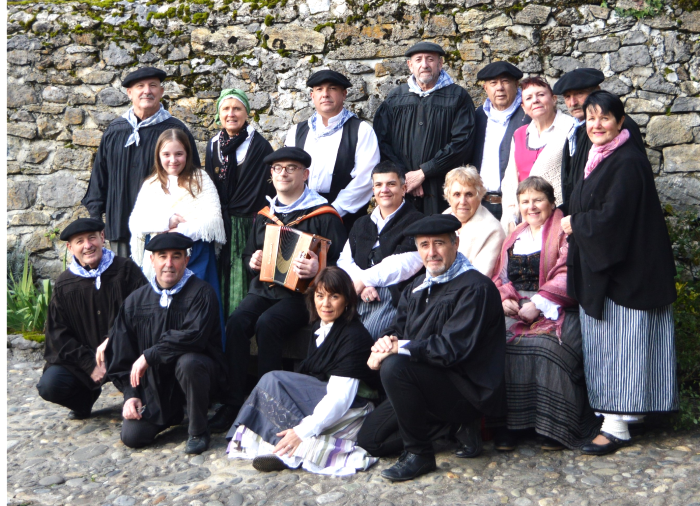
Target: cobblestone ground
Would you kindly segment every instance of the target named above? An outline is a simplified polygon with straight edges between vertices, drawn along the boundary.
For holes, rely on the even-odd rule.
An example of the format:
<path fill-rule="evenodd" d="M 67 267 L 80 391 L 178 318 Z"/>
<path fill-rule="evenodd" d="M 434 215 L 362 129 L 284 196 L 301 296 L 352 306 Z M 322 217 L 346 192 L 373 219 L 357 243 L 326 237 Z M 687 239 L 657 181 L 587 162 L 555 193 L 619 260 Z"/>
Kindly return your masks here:
<path fill-rule="evenodd" d="M 439 471 L 405 484 L 388 484 L 379 473 L 394 461 L 384 458 L 368 472 L 341 479 L 317 476 L 301 471 L 260 474 L 248 462 L 227 460 L 223 435 L 214 436 L 212 448 L 199 457 L 183 454 L 187 426 L 179 426 L 166 431 L 150 449 L 128 450 L 119 440 L 121 399 L 119 393 L 111 384 L 105 388 L 89 420 L 68 422 L 66 409 L 42 401 L 35 388 L 43 366 L 37 353 L 8 351 L 7 489 L 9 505 L 113 505 L 117 506 L 178 504 L 196 506 L 286 505 L 375 506 L 408 505 L 607 505 L 700 506 L 700 433 L 671 434 L 657 429 L 635 439 L 635 444 L 607 457 L 589 457 L 573 451 L 543 453 L 534 439 L 522 443 L 513 453 L 497 453 L 489 441 L 479 459 L 463 460 L 452 456 L 448 448 L 438 454 Z"/>

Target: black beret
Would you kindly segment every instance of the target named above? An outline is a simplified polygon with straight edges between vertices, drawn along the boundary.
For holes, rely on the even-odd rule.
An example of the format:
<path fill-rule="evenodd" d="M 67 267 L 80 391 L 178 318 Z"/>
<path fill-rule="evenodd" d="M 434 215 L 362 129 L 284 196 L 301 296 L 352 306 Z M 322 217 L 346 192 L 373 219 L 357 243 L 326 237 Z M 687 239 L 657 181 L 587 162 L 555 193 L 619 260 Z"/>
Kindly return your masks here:
<path fill-rule="evenodd" d="M 445 234 L 457 231 L 461 228 L 462 224 L 454 215 L 448 214 L 437 214 L 425 217 L 413 223 L 406 228 L 403 233 L 404 236 L 413 236 L 426 235 L 431 236 Z"/>
<path fill-rule="evenodd" d="M 122 82 L 122 86 L 125 88 L 129 88 L 137 82 L 145 79 L 154 78 L 158 78 L 162 83 L 167 76 L 166 72 L 162 70 L 156 68 L 150 67 L 145 67 L 137 70 L 127 75 Z"/>
<path fill-rule="evenodd" d="M 405 52 L 405 56 L 409 57 L 417 53 L 424 53 L 428 52 L 432 53 L 436 53 L 441 56 L 443 56 L 446 54 L 443 48 L 437 44 L 429 42 L 419 42 L 412 46 Z"/>
<path fill-rule="evenodd" d="M 158 234 L 151 238 L 145 247 L 145 249 L 152 252 L 171 249 L 178 250 L 185 250 L 191 248 L 195 242 L 188 237 L 178 232 L 174 232 L 172 233 L 164 233 Z"/>
<path fill-rule="evenodd" d="M 313 87 L 328 82 L 347 88 L 345 89 L 352 87 L 352 83 L 341 73 L 331 70 L 322 70 L 312 74 L 305 84 L 309 87 Z"/>
<path fill-rule="evenodd" d="M 104 230 L 105 224 L 100 220 L 89 218 L 79 218 L 67 226 L 60 234 L 60 240 L 64 241 L 68 241 L 73 235 L 81 233 Z"/>
<path fill-rule="evenodd" d="M 579 68 L 563 75 L 556 83 L 553 88 L 554 95 L 561 95 L 570 90 L 579 90 L 596 87 L 604 81 L 605 77 L 603 73 L 599 70 L 588 68 Z"/>
<path fill-rule="evenodd" d="M 506 61 L 497 61 L 487 65 L 477 73 L 477 80 L 481 80 L 481 81 L 495 78 L 502 75 L 508 75 L 518 80 L 523 77 L 523 72 L 519 70 L 516 66 Z"/>
<path fill-rule="evenodd" d="M 275 162 L 282 160 L 292 160 L 301 163 L 306 168 L 310 167 L 312 160 L 310 155 L 302 149 L 297 147 L 289 147 L 285 146 L 266 156 L 263 160 L 264 163 L 271 165 Z"/>

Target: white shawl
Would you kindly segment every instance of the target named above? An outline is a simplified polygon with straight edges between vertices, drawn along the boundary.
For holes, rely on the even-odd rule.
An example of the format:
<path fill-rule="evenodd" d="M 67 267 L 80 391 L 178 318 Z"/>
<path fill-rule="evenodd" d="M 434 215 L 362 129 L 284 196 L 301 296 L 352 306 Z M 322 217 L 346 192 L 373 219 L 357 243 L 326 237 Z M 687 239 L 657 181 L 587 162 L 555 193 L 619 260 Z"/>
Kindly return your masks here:
<path fill-rule="evenodd" d="M 153 273 L 150 261 L 144 259 L 145 236 L 169 231 L 169 219 L 176 213 L 182 216 L 187 221 L 176 226 L 176 231 L 196 241 L 214 242 L 217 256 L 226 239 L 219 196 L 215 186 L 205 171 L 199 169 L 195 172 L 201 177 L 201 189 L 194 199 L 187 189 L 177 186 L 177 177 L 169 176 L 169 195 L 164 192 L 157 178 L 151 177 L 144 182 L 138 196 L 129 220 L 131 255 L 134 262 L 141 267 L 147 278 Z"/>

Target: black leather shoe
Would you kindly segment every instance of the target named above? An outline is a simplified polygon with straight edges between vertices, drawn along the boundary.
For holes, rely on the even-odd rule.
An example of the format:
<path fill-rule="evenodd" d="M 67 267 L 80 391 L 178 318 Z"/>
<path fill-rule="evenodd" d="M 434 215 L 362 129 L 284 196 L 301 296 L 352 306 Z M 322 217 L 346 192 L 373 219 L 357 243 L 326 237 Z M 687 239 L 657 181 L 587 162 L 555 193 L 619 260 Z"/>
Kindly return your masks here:
<path fill-rule="evenodd" d="M 630 440 L 623 440 L 603 431 L 599 433 L 608 439 L 609 443 L 601 445 L 599 444 L 589 443 L 583 446 L 581 450 L 584 454 L 601 456 L 612 453 L 625 446 L 629 445 Z"/>
<path fill-rule="evenodd" d="M 210 442 L 210 432 L 206 431 L 198 436 L 189 436 L 186 446 L 185 451 L 186 454 L 200 454 L 207 450 L 209 446 Z"/>
<path fill-rule="evenodd" d="M 462 424 L 455 435 L 460 445 L 454 454 L 459 458 L 473 458 L 477 457 L 481 454 L 483 447 L 481 433 L 481 418 L 477 418 L 476 420 L 467 424 Z"/>
<path fill-rule="evenodd" d="M 222 405 L 212 417 L 212 418 L 208 420 L 208 426 L 210 431 L 216 433 L 228 431 L 231 427 L 240 409 L 240 406 Z"/>
<path fill-rule="evenodd" d="M 564 445 L 558 441 L 548 437 L 544 437 L 544 441 L 542 442 L 541 449 L 544 451 L 560 451 L 565 449 Z"/>
<path fill-rule="evenodd" d="M 276 455 L 271 454 L 269 455 L 264 455 L 255 457 L 252 463 L 253 467 L 257 470 L 263 472 L 282 471 L 280 470 L 288 469 L 288 466 Z"/>
<path fill-rule="evenodd" d="M 71 410 L 67 416 L 68 421 L 69 420 L 82 420 L 90 418 L 91 414 L 91 412 L 86 412 L 84 413 Z"/>
<path fill-rule="evenodd" d="M 381 476 L 391 481 L 408 481 L 433 471 L 437 468 L 434 454 L 420 455 L 404 451 L 398 461 L 390 468 L 382 471 Z"/>
<path fill-rule="evenodd" d="M 516 448 L 517 444 L 517 439 L 514 433 L 505 427 L 499 427 L 495 430 L 494 439 L 494 443 L 496 451 L 512 451 Z"/>

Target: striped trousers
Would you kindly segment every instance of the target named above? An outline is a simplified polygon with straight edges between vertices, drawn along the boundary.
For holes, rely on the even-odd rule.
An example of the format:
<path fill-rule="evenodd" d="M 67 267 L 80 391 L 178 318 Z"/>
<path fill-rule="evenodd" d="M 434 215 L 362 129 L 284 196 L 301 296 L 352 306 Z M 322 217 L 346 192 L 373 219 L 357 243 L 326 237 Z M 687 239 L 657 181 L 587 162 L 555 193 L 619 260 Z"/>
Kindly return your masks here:
<path fill-rule="evenodd" d="M 590 405 L 597 413 L 638 414 L 679 410 L 679 402 L 676 369 L 673 310 L 671 305 L 648 310 L 639 310 L 623 307 L 606 298 L 604 303 L 603 320 L 598 320 L 587 315 L 581 307 L 579 311 L 583 343 L 584 368 Z"/>

